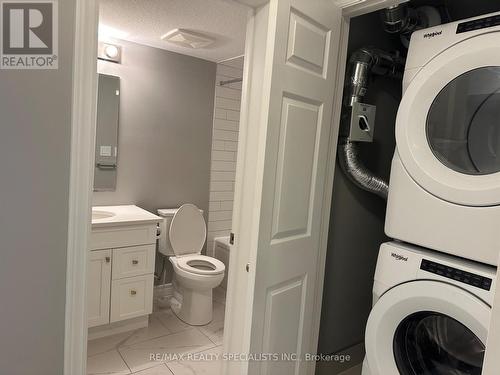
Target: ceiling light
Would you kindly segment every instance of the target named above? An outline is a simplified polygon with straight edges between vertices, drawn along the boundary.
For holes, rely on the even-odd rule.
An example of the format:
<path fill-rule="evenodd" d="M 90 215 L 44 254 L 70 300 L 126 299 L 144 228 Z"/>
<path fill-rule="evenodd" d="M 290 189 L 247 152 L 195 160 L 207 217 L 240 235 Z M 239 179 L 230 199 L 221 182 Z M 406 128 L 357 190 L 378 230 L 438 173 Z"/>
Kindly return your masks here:
<path fill-rule="evenodd" d="M 104 50 L 106 56 L 112 59 L 114 59 L 118 57 L 119 53 L 119 48 L 114 45 L 107 45 Z"/>
<path fill-rule="evenodd" d="M 196 32 L 184 29 L 174 29 L 169 32 L 161 37 L 162 40 L 175 44 L 182 47 L 194 49 L 205 48 L 213 44 L 216 41 L 212 37 Z"/>
<path fill-rule="evenodd" d="M 98 48 L 98 59 L 117 63 L 121 63 L 122 47 L 118 45 L 108 43 L 100 42 L 99 41 Z"/>

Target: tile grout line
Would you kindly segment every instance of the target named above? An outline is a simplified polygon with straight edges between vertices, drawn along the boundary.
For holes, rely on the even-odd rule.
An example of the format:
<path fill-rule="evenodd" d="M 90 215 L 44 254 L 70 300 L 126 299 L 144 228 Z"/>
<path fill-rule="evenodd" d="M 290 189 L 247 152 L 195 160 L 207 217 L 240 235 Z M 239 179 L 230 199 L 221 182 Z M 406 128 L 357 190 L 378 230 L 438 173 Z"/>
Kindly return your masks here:
<path fill-rule="evenodd" d="M 215 345 L 217 346 L 219 344 L 217 344 L 206 334 L 200 329 L 197 326 L 197 330 L 211 342 Z"/>
<path fill-rule="evenodd" d="M 129 373 L 132 374 L 132 370 L 123 356 L 121 352 L 117 349 L 116 350 L 120 356 L 122 360 L 125 364 L 129 370 Z"/>

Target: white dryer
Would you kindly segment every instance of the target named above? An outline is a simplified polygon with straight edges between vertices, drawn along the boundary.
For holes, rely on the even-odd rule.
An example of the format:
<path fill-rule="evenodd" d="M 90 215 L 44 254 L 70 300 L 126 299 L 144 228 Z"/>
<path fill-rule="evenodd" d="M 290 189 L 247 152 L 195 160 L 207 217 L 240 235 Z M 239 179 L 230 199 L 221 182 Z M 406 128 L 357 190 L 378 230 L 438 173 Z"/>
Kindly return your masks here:
<path fill-rule="evenodd" d="M 362 375 L 481 375 L 482 366 L 495 286 L 496 268 L 444 254 L 428 251 L 417 247 L 396 242 L 382 244 L 379 254 L 373 289 L 374 305 L 368 320 L 365 337 L 366 354 Z"/>
<path fill-rule="evenodd" d="M 496 266 L 500 247 L 500 18 L 500 12 L 418 31 L 412 35 L 403 83 L 403 95 L 396 121 L 396 150 L 392 164 L 385 231 L 390 237 Z"/>

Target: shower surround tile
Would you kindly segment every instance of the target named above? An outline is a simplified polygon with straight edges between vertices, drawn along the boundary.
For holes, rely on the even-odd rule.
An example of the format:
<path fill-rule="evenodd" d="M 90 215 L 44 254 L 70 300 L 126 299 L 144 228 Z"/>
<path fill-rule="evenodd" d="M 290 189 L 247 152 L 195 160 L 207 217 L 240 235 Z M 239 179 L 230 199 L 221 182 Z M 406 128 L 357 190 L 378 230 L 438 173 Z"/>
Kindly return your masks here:
<path fill-rule="evenodd" d="M 234 185 L 236 170 L 236 164 L 238 141 L 241 100 L 241 82 L 220 87 L 220 81 L 230 80 L 243 77 L 243 67 L 244 59 L 241 57 L 217 64 L 217 85 L 215 89 L 215 107 L 212 142 L 210 197 L 208 219 L 207 254 L 213 257 L 214 237 L 229 236 L 231 225 Z"/>

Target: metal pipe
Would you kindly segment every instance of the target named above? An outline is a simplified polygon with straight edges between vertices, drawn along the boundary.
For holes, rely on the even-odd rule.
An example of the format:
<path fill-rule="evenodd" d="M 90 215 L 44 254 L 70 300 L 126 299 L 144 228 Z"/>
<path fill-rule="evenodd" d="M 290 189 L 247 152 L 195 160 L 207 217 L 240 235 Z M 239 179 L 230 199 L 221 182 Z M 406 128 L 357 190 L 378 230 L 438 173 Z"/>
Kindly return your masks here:
<path fill-rule="evenodd" d="M 401 79 L 403 74 L 405 61 L 397 54 L 393 54 L 374 48 L 361 48 L 352 54 L 349 60 L 349 77 L 347 81 L 346 95 L 344 103 L 346 110 L 350 110 L 355 102 L 360 102 L 367 92 L 370 76 L 373 74 Z M 346 176 L 357 186 L 382 198 L 387 200 L 388 192 L 388 182 L 376 175 L 363 165 L 359 153 L 359 148 L 356 142 L 351 142 L 346 136 L 340 139 L 338 150 L 339 163 Z"/>
<path fill-rule="evenodd" d="M 387 8 L 381 11 L 381 18 L 386 32 L 394 34 L 400 34 L 401 41 L 406 48 L 408 48 L 411 35 L 414 31 L 441 24 L 442 20 L 441 15 L 438 9 L 432 6 L 421 6 L 417 8 L 410 7 L 406 4 L 399 4 Z"/>
<path fill-rule="evenodd" d="M 350 69 L 345 92 L 344 107 L 346 111 L 352 111 L 353 104 L 361 101 L 367 92 L 370 78 L 372 74 L 399 79 L 403 76 L 405 61 L 398 53 L 394 54 L 371 47 L 358 49 L 351 56 L 348 63 Z M 441 23 L 441 18 L 437 9 L 429 6 L 416 9 L 411 8 L 404 4 L 399 4 L 387 8 L 382 11 L 381 15 L 385 31 L 389 33 L 399 33 L 403 42 L 408 41 L 411 34 L 418 29 Z M 338 153 L 340 166 L 349 179 L 359 187 L 386 199 L 388 195 L 388 182 L 374 174 L 365 167 L 361 160 L 357 143 L 351 141 L 346 137 L 342 137 L 339 142 Z"/>
<path fill-rule="evenodd" d="M 398 33 L 402 34 L 411 33 L 416 29 L 420 22 L 418 14 L 414 9 L 409 7 L 405 4 L 399 4 L 387 8 L 381 11 L 381 16 L 384 26 L 386 32 L 395 34 Z"/>
<path fill-rule="evenodd" d="M 402 79 L 404 68 L 405 60 L 396 53 L 393 54 L 376 48 L 364 47 L 354 52 L 351 56 L 348 63 L 350 71 L 347 83 L 347 98 L 344 104 L 351 108 L 354 102 L 360 102 L 362 97 L 366 95 L 369 83 L 369 79 L 372 74 L 389 77 L 397 79 Z"/>

